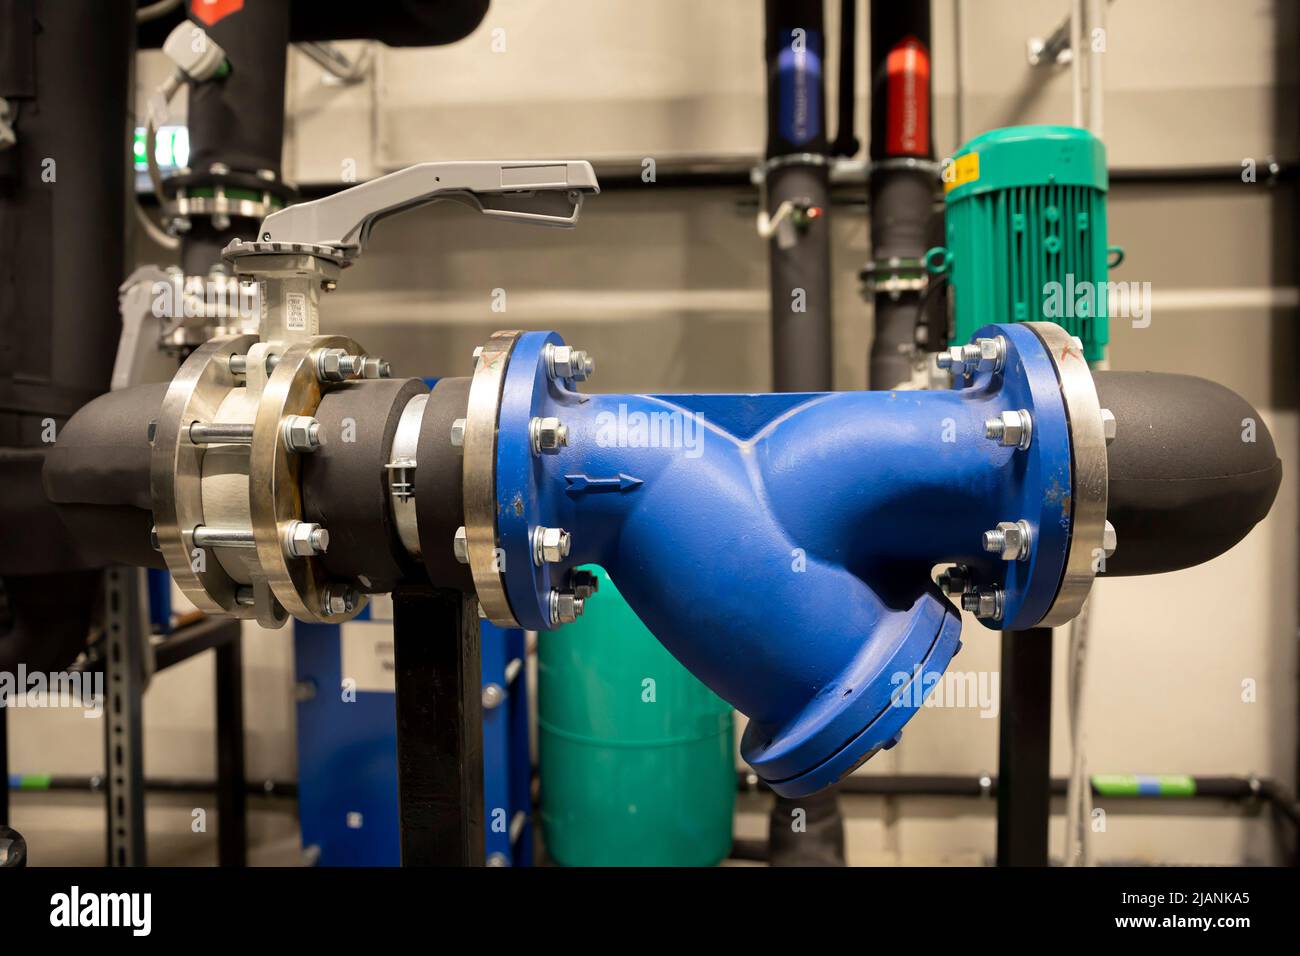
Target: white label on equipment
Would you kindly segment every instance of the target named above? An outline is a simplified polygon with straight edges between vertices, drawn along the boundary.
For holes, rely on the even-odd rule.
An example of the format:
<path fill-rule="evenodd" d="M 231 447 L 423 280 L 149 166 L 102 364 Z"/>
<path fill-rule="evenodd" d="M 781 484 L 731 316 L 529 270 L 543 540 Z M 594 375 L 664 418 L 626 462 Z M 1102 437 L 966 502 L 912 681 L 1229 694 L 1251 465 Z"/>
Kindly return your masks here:
<path fill-rule="evenodd" d="M 302 293 L 287 293 L 285 299 L 285 317 L 286 329 L 290 331 L 307 331 L 307 307 L 306 296 Z"/>
<path fill-rule="evenodd" d="M 341 659 L 342 677 L 354 679 L 356 690 L 364 692 L 395 692 L 394 644 L 391 624 L 356 621 L 343 624 L 340 629 Z"/>

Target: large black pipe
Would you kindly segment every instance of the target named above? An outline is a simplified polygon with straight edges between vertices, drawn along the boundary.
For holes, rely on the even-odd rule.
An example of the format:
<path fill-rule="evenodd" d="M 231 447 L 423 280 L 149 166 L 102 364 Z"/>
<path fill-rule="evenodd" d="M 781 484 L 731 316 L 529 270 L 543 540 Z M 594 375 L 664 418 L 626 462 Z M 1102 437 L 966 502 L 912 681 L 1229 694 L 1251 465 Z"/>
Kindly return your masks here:
<path fill-rule="evenodd" d="M 130 68 L 134 50 L 134 4 L 128 0 L 0 0 L 0 93 L 14 112 L 15 145 L 0 151 L 0 522 L 7 546 L 0 550 L 0 569 L 9 610 L 0 628 L 0 669 L 11 670 L 20 659 L 44 668 L 60 666 L 84 641 L 98 589 L 99 578 L 42 493 L 40 477 L 46 453 L 70 414 L 108 387 L 118 338 L 117 288 L 124 274 L 129 142 L 127 115 Z"/>
<path fill-rule="evenodd" d="M 394 47 L 427 46 L 446 44 L 464 38 L 480 24 L 488 9 L 490 0 L 390 0 L 361 9 L 347 4 L 322 3 L 317 0 L 249 0 L 245 8 L 256 5 L 288 7 L 291 29 L 290 42 L 320 42 L 354 39 L 372 39 Z M 141 48 L 159 48 L 171 29 L 181 20 L 180 10 L 175 13 L 141 25 L 139 36 Z"/>
<path fill-rule="evenodd" d="M 773 388 L 777 391 L 821 391 L 832 387 L 832 346 L 828 176 L 824 65 L 826 43 L 822 0 L 766 0 L 767 123 L 766 168 L 767 211 L 771 216 L 787 199 L 805 211 L 788 231 L 794 241 L 787 243 L 775 238 L 769 240 L 773 351 Z"/>
<path fill-rule="evenodd" d="M 872 264 L 868 270 L 874 281 L 874 337 L 870 355 L 868 379 L 872 388 L 887 389 L 910 380 L 921 309 L 940 311 L 942 303 L 933 297 L 922 302 L 920 290 L 889 285 L 891 279 L 902 280 L 903 285 L 921 275 L 920 260 L 936 235 L 934 206 L 936 183 L 931 115 L 930 68 L 931 18 L 929 0 L 895 0 L 870 4 L 871 115 L 869 201 Z"/>

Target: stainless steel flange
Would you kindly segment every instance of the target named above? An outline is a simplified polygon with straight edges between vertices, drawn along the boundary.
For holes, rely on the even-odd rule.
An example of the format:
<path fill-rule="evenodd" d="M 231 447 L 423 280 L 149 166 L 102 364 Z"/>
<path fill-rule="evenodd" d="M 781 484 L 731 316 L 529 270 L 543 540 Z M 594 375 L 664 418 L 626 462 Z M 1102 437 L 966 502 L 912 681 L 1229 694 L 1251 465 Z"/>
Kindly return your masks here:
<path fill-rule="evenodd" d="M 229 369 L 229 355 L 245 353 L 258 339 L 254 334 L 211 340 L 194 351 L 169 384 L 155 429 L 150 470 L 151 496 L 159 546 L 171 574 L 185 595 L 202 611 L 253 618 L 255 609 L 237 602 L 236 595 L 240 586 L 215 557 L 211 558 L 193 543 L 193 530 L 205 523 L 200 485 L 205 447 L 191 442 L 188 429 L 194 421 L 212 422 L 222 401 L 239 382 Z"/>
<path fill-rule="evenodd" d="M 480 604 L 487 618 L 501 627 L 518 627 L 506 594 L 497 539 L 496 462 L 496 435 L 502 390 L 511 352 L 522 331 L 512 330 L 495 332 L 479 354 L 471 384 L 463 440 L 463 498 L 468 560 Z"/>
<path fill-rule="evenodd" d="M 1037 335 L 1053 361 L 1068 419 L 1071 448 L 1071 478 L 1072 531 L 1062 580 L 1051 608 L 1036 626 L 1051 627 L 1063 624 L 1077 616 L 1091 589 L 1099 559 L 1103 555 L 1108 499 L 1108 462 L 1101 410 L 1091 372 L 1078 341 L 1056 324 L 1042 322 L 1024 323 Z"/>
<path fill-rule="evenodd" d="M 365 607 L 366 598 L 359 598 L 343 611 L 330 606 L 330 578 L 321 561 L 313 556 L 292 555 L 285 542 L 294 522 L 304 520 L 300 476 L 300 456 L 286 448 L 281 436 L 281 426 L 286 416 L 313 415 L 330 383 L 321 381 L 316 368 L 320 350 L 339 347 L 360 354 L 360 346 L 344 336 L 320 336 L 294 343 L 285 349 L 264 387 L 255 417 L 253 441 L 249 453 L 249 507 L 258 563 L 271 593 L 288 612 L 300 620 L 337 623 L 351 619 Z"/>

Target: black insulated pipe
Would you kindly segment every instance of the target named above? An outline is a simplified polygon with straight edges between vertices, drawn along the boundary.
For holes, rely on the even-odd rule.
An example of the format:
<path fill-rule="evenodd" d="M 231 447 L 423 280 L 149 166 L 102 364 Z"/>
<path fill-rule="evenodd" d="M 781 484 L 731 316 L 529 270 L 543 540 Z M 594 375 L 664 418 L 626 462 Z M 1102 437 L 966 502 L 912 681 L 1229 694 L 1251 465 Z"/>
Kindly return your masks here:
<path fill-rule="evenodd" d="M 386 0 L 381 4 L 372 4 L 362 12 L 348 4 L 331 4 L 310 0 L 250 0 L 245 7 L 255 4 L 288 7 L 291 27 L 290 40 L 295 43 L 369 39 L 394 47 L 432 46 L 454 42 L 468 35 L 481 23 L 489 7 L 489 0 Z M 182 17 L 180 10 L 142 25 L 139 32 L 140 48 L 158 48 Z"/>
<path fill-rule="evenodd" d="M 786 200 L 796 205 L 794 214 L 769 242 L 774 391 L 826 391 L 832 386 L 832 347 L 828 169 L 823 66 L 826 46 L 822 0 L 766 0 L 767 132 L 765 177 L 768 215 L 774 215 Z"/>
<path fill-rule="evenodd" d="M 1280 485 L 1282 469 L 1270 433 L 1256 409 L 1230 389 L 1205 379 L 1170 373 L 1104 371 L 1093 374 L 1100 404 L 1116 417 L 1116 436 L 1107 449 L 1109 478 L 1108 517 L 1116 530 L 1118 549 L 1106 560 L 1105 573 L 1111 576 L 1147 574 L 1180 569 L 1203 563 L 1235 546 L 1268 512 Z"/>
<path fill-rule="evenodd" d="M 934 205 L 938 178 L 935 173 L 931 110 L 930 66 L 931 16 L 929 0 L 894 0 L 870 4 L 871 96 L 870 178 L 868 187 L 872 261 L 863 274 L 874 286 L 874 335 L 867 377 L 873 389 L 889 389 L 912 378 L 912 358 L 918 342 L 918 324 L 931 328 L 930 315 L 943 313 L 942 298 L 932 295 L 923 299 L 921 290 L 908 285 L 923 276 L 920 260 L 936 238 Z M 934 349 L 944 344 L 940 341 L 928 343 Z"/>
<path fill-rule="evenodd" d="M 65 665 L 85 641 L 101 578 L 42 492 L 41 473 L 51 441 L 61 436 L 66 419 L 82 405 L 108 388 L 119 334 L 117 287 L 124 275 L 129 143 L 127 116 L 130 68 L 134 52 L 134 4 L 128 0 L 0 0 L 0 96 L 9 103 L 15 143 L 0 152 L 0 525 L 13 545 L 0 552 L 5 612 L 0 618 L 0 669 L 13 670 L 20 661 L 40 670 Z"/>
<path fill-rule="evenodd" d="M 189 171 L 168 178 L 164 189 L 171 198 L 178 188 L 203 189 L 215 186 L 268 188 L 285 199 L 291 195 L 282 184 L 281 157 L 284 134 L 286 58 L 290 35 L 290 9 L 286 1 L 249 3 L 217 19 L 203 12 L 204 0 L 189 0 L 190 17 L 225 53 L 230 66 L 229 74 L 221 79 L 190 85 L 187 124 L 190 144 Z M 251 238 L 256 222 L 237 218 L 218 229 L 210 215 L 194 216 L 182 240 L 181 265 L 187 275 L 205 275 L 222 262 L 221 251 L 235 237 Z"/>

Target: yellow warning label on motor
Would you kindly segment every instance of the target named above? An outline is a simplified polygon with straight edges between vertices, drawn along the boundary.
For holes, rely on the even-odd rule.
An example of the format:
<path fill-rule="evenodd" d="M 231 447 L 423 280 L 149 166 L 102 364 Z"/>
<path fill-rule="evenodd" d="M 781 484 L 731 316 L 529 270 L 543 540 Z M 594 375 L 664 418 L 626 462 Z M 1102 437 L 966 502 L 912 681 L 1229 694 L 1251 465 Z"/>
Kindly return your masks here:
<path fill-rule="evenodd" d="M 967 153 L 950 162 L 943 167 L 942 176 L 946 193 L 959 186 L 978 180 L 980 176 L 979 159 L 979 153 Z"/>

